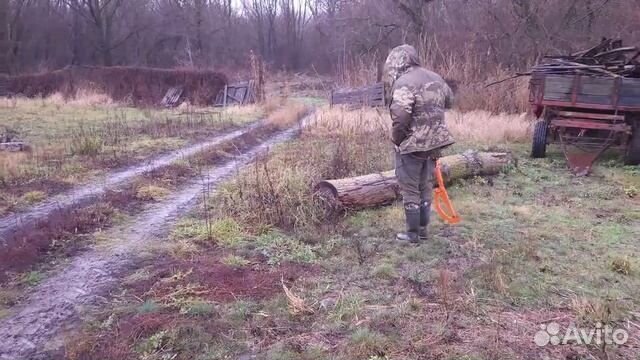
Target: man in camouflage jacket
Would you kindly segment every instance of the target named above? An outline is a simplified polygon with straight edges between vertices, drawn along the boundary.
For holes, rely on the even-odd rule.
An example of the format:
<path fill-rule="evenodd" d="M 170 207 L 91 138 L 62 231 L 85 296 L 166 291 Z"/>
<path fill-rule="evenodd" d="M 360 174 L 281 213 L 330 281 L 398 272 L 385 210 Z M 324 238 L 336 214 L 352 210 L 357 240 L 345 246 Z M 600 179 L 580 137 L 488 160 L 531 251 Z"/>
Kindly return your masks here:
<path fill-rule="evenodd" d="M 445 109 L 451 108 L 453 101 L 453 92 L 444 80 L 437 74 L 420 67 L 417 52 L 411 45 L 401 45 L 391 51 L 385 63 L 386 82 L 390 89 L 390 110 L 392 122 L 392 138 L 396 151 L 396 174 L 404 204 L 407 227 L 407 232 L 398 234 L 397 240 L 417 243 L 422 239 L 426 239 L 433 191 L 434 173 L 436 161 L 440 155 L 440 150 L 454 143 L 454 139 L 447 128 L 444 121 Z"/>

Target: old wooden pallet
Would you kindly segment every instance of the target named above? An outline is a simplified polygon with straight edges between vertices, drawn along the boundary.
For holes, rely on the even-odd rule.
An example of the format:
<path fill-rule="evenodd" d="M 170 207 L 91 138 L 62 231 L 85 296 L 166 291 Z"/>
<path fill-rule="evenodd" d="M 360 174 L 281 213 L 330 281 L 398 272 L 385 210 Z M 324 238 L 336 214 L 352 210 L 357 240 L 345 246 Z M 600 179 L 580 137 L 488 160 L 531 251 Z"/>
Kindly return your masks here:
<path fill-rule="evenodd" d="M 171 87 L 167 92 L 161 102 L 161 106 L 169 108 L 172 108 L 180 105 L 183 93 L 184 93 L 184 87 Z"/>
<path fill-rule="evenodd" d="M 224 89 L 217 95 L 215 106 L 218 107 L 224 107 L 236 105 L 243 105 L 255 102 L 254 85 L 254 81 L 252 80 L 225 85 Z"/>
<path fill-rule="evenodd" d="M 330 97 L 330 104 L 332 105 L 372 106 L 370 107 L 385 106 L 385 97 L 384 84 L 381 82 L 369 86 L 353 89 L 341 89 L 332 91 Z"/>

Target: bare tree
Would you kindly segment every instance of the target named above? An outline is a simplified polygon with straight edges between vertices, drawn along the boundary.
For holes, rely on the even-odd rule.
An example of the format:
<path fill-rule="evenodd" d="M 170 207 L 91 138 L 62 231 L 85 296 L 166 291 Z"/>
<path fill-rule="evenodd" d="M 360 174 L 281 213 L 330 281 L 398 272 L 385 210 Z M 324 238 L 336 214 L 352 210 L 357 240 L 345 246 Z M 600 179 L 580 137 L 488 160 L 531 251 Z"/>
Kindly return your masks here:
<path fill-rule="evenodd" d="M 114 39 L 114 23 L 119 10 L 123 4 L 124 0 L 63 0 L 68 6 L 92 25 L 96 39 L 96 45 L 101 56 L 102 64 L 106 66 L 113 66 L 113 50 L 122 44 L 134 32 L 129 32 L 124 38 L 118 39 Z"/>
<path fill-rule="evenodd" d="M 453 59 L 480 63 L 488 69 L 493 66 L 522 67 L 544 54 L 567 52 L 585 47 L 604 36 L 625 38 L 626 42 L 640 42 L 640 0 L 317 0 L 199 0 L 0 0 L 0 20 L 7 26 L 0 26 L 0 37 L 4 38 L 2 54 L 10 54 L 3 66 L 14 73 L 59 68 L 70 64 L 135 65 L 166 67 L 185 65 L 202 66 L 248 67 L 251 49 L 260 55 L 271 68 L 310 69 L 331 73 L 357 62 L 373 65 L 382 61 L 391 47 L 407 41 L 423 49 L 431 49 L 428 61 L 433 64 L 449 62 Z"/>
<path fill-rule="evenodd" d="M 0 0 L 0 74 L 9 74 L 9 62 L 8 58 L 9 54 L 9 41 L 8 26 L 9 4 L 9 0 Z"/>

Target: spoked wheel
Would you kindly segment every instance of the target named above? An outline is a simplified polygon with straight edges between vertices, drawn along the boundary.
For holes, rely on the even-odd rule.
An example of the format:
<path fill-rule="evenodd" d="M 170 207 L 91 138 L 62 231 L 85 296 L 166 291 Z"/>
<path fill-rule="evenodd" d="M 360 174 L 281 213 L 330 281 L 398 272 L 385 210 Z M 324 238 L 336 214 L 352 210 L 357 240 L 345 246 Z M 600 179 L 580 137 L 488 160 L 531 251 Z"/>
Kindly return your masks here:
<path fill-rule="evenodd" d="M 533 140 L 532 145 L 531 158 L 542 158 L 546 157 L 547 138 L 548 132 L 547 122 L 544 120 L 538 120 L 534 126 Z"/>

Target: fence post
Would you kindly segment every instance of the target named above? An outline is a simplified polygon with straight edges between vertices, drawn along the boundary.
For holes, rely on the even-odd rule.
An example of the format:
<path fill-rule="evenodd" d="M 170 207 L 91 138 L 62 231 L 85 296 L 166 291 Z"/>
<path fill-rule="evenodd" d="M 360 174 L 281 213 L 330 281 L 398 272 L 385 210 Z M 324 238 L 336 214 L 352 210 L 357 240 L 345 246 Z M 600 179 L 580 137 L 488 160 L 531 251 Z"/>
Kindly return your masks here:
<path fill-rule="evenodd" d="M 227 104 L 228 88 L 228 86 L 229 85 L 225 84 L 224 91 L 223 104 L 223 108 L 226 108 Z"/>

